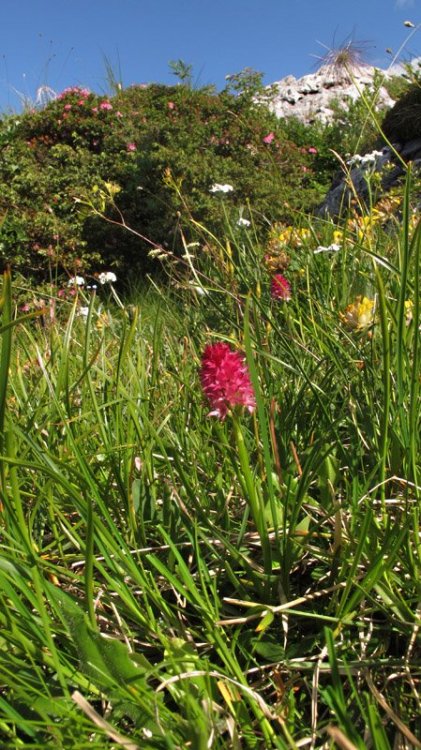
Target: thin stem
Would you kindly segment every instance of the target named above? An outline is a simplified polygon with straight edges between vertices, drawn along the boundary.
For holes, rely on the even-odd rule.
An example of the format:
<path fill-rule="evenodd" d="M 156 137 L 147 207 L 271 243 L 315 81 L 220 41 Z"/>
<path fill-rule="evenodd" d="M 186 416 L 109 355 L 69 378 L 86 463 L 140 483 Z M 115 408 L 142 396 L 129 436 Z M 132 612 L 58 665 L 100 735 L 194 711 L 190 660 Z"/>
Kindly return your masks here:
<path fill-rule="evenodd" d="M 242 474 L 240 480 L 246 493 L 246 499 L 249 505 L 252 517 L 255 523 L 262 545 L 264 568 L 266 574 L 270 575 L 272 571 L 271 553 L 264 513 L 264 504 L 260 493 L 257 488 L 251 468 L 242 430 L 238 417 L 233 414 L 232 419 L 233 424 L 235 441 Z"/>

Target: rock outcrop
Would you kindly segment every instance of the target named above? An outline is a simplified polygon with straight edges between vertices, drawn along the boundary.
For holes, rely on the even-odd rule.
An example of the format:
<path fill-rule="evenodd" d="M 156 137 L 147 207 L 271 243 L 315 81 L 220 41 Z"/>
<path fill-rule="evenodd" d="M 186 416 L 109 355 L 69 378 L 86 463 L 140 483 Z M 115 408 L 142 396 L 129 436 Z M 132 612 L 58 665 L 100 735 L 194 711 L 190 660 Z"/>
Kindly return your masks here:
<path fill-rule="evenodd" d="M 392 78 L 397 76 L 408 77 L 407 67 L 400 65 L 395 65 L 386 70 L 360 63 L 349 70 L 343 66 L 327 65 L 322 66 L 316 72 L 297 79 L 290 75 L 273 84 L 270 89 L 273 94 L 270 105 L 271 110 L 279 117 L 289 117 L 294 116 L 306 123 L 319 122 L 326 123 L 332 120 L 336 105 L 346 109 L 349 102 L 357 100 L 362 94 L 372 90 L 377 80 L 384 82 L 377 90 L 375 105 L 378 109 L 390 107 L 395 103 L 384 84 Z M 421 58 L 417 58 L 410 63 L 416 70 L 421 64 Z"/>
<path fill-rule="evenodd" d="M 317 215 L 326 217 L 335 218 L 346 212 L 356 196 L 362 205 L 369 203 L 369 198 L 378 197 L 391 189 L 405 176 L 407 163 L 412 162 L 413 169 L 421 170 L 421 136 L 402 145 L 398 143 L 393 144 L 393 149 L 387 146 L 362 156 L 355 156 L 348 161 L 348 174 L 340 173 L 334 180 L 323 202 L 316 210 Z M 379 175 L 378 183 L 373 187 L 373 174 Z"/>
<path fill-rule="evenodd" d="M 413 85 L 385 116 L 382 125 L 385 140 L 379 140 L 376 150 L 362 156 L 356 155 L 347 161 L 348 174 L 341 172 L 334 180 L 326 198 L 317 210 L 317 215 L 336 217 L 348 209 L 350 203 L 356 195 L 363 204 L 369 200 L 369 184 L 374 187 L 377 195 L 386 193 L 405 177 L 407 163 L 411 163 L 414 171 L 421 171 L 421 86 Z M 378 179 L 373 181 L 374 173 Z"/>

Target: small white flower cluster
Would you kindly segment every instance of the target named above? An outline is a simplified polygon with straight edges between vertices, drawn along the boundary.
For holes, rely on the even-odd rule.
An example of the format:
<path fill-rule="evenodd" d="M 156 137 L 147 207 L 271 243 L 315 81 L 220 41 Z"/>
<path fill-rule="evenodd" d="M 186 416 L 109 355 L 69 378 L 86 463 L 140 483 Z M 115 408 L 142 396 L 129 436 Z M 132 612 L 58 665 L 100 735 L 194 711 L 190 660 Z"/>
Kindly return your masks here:
<path fill-rule="evenodd" d="M 383 151 L 373 150 L 373 151 L 362 156 L 359 153 L 353 156 L 346 162 L 350 166 L 356 166 L 364 169 L 365 168 L 375 166 L 382 166 L 383 161 L 387 160 L 387 156 Z"/>
<path fill-rule="evenodd" d="M 82 277 L 77 275 L 68 279 L 68 286 L 84 286 L 85 284 L 85 279 Z"/>
<path fill-rule="evenodd" d="M 166 251 L 162 248 L 157 248 L 150 250 L 148 253 L 148 257 L 155 258 L 160 261 L 163 260 L 168 259 L 172 254 Z"/>
<path fill-rule="evenodd" d="M 118 280 L 117 279 L 116 275 L 112 272 L 103 272 L 99 274 L 98 279 L 101 285 L 104 285 L 110 283 L 114 283 Z"/>
<path fill-rule="evenodd" d="M 234 190 L 233 186 L 229 184 L 223 184 L 215 183 L 210 189 L 211 194 L 212 193 L 220 193 L 218 192 L 226 193 L 230 192 Z"/>
<path fill-rule="evenodd" d="M 312 253 L 317 254 L 325 252 L 338 252 L 341 248 L 340 244 L 335 243 L 330 244 L 332 245 L 326 246 L 318 246 Z"/>
<path fill-rule="evenodd" d="M 237 226 L 242 227 L 249 227 L 251 224 L 252 223 L 248 220 L 242 217 L 240 217 L 237 222 Z"/>

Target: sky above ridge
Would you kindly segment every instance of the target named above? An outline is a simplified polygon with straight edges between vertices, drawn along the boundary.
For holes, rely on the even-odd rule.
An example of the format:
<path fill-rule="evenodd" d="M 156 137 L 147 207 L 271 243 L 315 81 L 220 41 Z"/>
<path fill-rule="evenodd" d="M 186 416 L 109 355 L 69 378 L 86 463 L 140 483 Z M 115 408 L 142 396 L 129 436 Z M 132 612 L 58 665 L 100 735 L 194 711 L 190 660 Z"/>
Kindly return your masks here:
<path fill-rule="evenodd" d="M 327 50 L 350 40 L 365 43 L 367 62 L 385 68 L 392 62 L 394 54 L 404 61 L 421 54 L 421 0 L 3 0 L 0 29 L 0 111 L 19 111 L 22 96 L 33 101 L 40 86 L 48 86 L 56 92 L 77 85 L 101 93 L 109 91 L 106 72 L 107 62 L 123 85 L 152 82 L 172 83 L 177 82 L 169 67 L 169 61 L 180 59 L 192 65 L 194 85 L 215 84 L 219 90 L 225 85 L 225 76 L 249 67 L 264 73 L 264 83 L 270 83 L 290 74 L 299 77 L 316 69 Z M 414 22 L 416 29 L 405 27 L 404 21 Z"/>

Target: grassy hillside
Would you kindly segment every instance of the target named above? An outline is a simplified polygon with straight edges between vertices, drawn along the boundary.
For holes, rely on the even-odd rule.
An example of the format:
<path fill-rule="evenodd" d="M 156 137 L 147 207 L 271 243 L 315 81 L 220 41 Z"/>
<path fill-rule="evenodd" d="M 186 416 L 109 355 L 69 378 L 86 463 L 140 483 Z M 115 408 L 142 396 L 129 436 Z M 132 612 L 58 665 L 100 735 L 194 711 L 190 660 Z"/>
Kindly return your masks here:
<path fill-rule="evenodd" d="M 163 125 L 150 145 L 124 150 L 142 131 L 120 133 L 114 149 L 92 144 L 92 113 L 84 131 L 65 118 L 68 142 L 46 127 L 65 107 L 95 107 L 98 100 L 70 92 L 41 113 L 25 115 L 10 128 L 1 156 L 10 168 L 17 150 L 27 165 L 38 163 L 39 193 L 24 195 L 24 175 L 7 184 L 3 196 L 16 192 L 1 231 L 5 258 L 15 242 L 23 271 L 30 261 L 43 283 L 35 287 L 23 275 L 5 270 L 1 289 L 0 432 L 0 746 L 6 749 L 204 748 L 414 748 L 419 746 L 420 618 L 420 225 L 417 210 L 417 182 L 409 168 L 405 184 L 367 213 L 356 210 L 340 226 L 298 210 L 299 197 L 311 158 L 323 157 L 323 143 L 282 142 L 282 131 L 233 118 L 247 134 L 236 166 L 236 145 L 219 143 L 211 171 L 201 176 L 193 152 L 173 153 Z M 152 262 L 160 264 L 162 275 L 136 282 L 130 267 L 136 247 L 150 253 L 140 219 L 127 202 L 133 240 L 118 227 L 118 245 L 78 245 L 96 210 L 93 233 L 105 230 L 146 158 L 155 173 L 171 156 L 186 167 L 178 182 L 174 169 L 155 193 L 171 195 L 162 216 L 164 232 L 168 207 L 195 201 L 195 210 L 180 210 L 183 232 L 172 241 L 152 235 Z M 157 89 L 128 92 L 125 103 L 145 96 L 161 103 L 152 117 L 170 122 L 185 105 L 191 115 L 195 97 L 208 97 L 208 118 L 221 101 L 212 93 Z M 19 232 L 49 231 L 59 219 L 75 233 L 75 255 L 58 239 L 59 258 L 18 239 Z M 51 224 L 28 222 L 32 203 L 48 194 Z M 92 164 L 115 165 L 106 182 L 90 184 Z M 118 104 L 110 99 L 113 109 L 98 110 L 98 135 L 111 145 L 104 123 Z M 74 195 L 74 159 L 87 182 Z M 278 196 L 280 163 L 292 177 Z M 74 196 L 91 212 L 75 214 Z M 180 127 L 180 143 L 197 138 Z M 218 109 L 212 128 L 224 126 Z M 126 128 L 126 118 L 117 118 L 115 128 Z M 250 150 L 250 128 L 259 145 Z"/>

